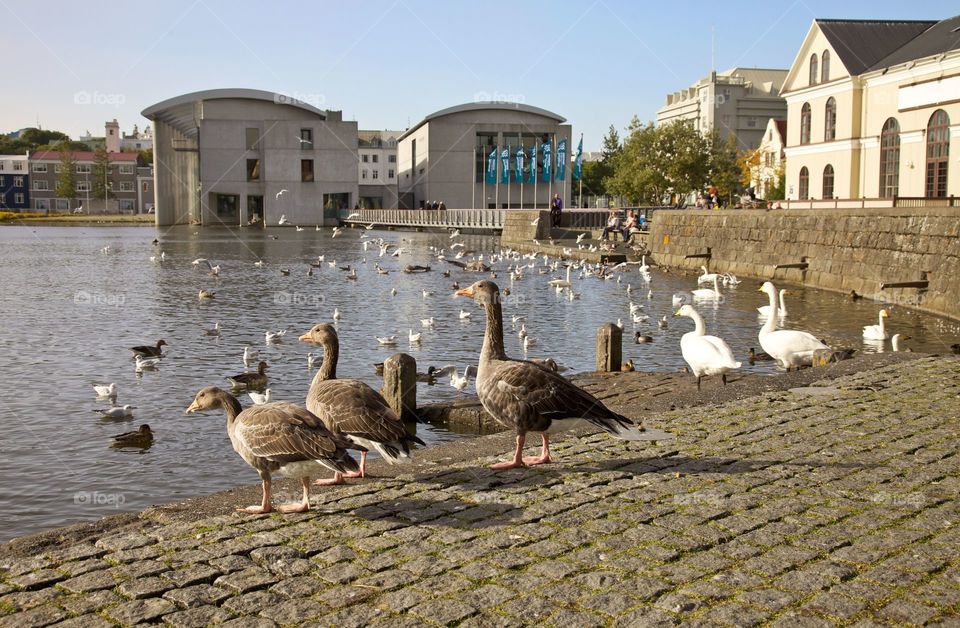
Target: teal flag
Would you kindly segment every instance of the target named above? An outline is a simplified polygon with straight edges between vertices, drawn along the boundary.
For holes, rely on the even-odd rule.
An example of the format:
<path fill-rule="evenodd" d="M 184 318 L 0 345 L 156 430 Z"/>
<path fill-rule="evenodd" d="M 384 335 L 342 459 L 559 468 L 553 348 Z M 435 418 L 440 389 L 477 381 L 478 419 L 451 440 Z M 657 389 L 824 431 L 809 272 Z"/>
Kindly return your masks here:
<path fill-rule="evenodd" d="M 509 145 L 501 151 L 500 159 L 501 157 L 501 169 L 500 184 L 509 184 L 509 178 L 510 170 L 509 166 L 510 150 Z"/>
<path fill-rule="evenodd" d="M 552 158 L 551 143 L 547 142 L 541 145 L 542 151 L 542 163 L 541 180 L 544 182 L 549 182 L 552 175 Z"/>
<path fill-rule="evenodd" d="M 561 181 L 565 180 L 566 173 L 567 151 L 567 141 L 565 138 L 558 141 L 556 156 L 556 180 Z"/>
<path fill-rule="evenodd" d="M 523 184 L 524 175 L 523 173 L 525 157 L 525 151 L 522 145 L 519 145 L 515 155 L 515 167 L 514 182 Z"/>
<path fill-rule="evenodd" d="M 582 136 L 578 145 L 574 163 L 572 176 L 574 181 L 580 181 L 582 177 L 582 158 L 583 154 L 582 147 L 583 137 Z"/>
<path fill-rule="evenodd" d="M 531 184 L 536 183 L 537 161 L 537 145 L 536 140 L 530 150 L 530 155 L 529 174 L 527 182 Z"/>
<path fill-rule="evenodd" d="M 497 155 L 497 147 L 494 147 L 488 156 L 486 170 L 486 183 L 490 185 L 495 185 L 497 180 L 496 176 L 497 172 L 497 167 L 496 163 Z"/>

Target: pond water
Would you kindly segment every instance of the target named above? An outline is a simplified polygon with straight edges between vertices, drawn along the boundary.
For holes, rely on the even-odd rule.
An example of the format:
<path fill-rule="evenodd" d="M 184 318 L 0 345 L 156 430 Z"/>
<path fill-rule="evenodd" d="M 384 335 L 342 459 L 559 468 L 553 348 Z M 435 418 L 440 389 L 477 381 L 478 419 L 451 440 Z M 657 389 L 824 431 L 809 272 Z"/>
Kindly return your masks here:
<path fill-rule="evenodd" d="M 196 391 L 207 385 L 227 386 L 225 377 L 246 370 L 240 356 L 248 345 L 268 361 L 273 399 L 302 403 L 312 377 L 306 355 L 320 350 L 296 339 L 316 322 L 331 322 L 335 307 L 343 317 L 336 323 L 341 338 L 340 377 L 358 377 L 378 389 L 382 383 L 372 366 L 399 350 L 413 355 L 421 367 L 476 363 L 483 335 L 483 313 L 468 299 L 451 299 L 455 280 L 464 287 L 480 277 L 434 259 L 428 247 L 450 247 L 447 234 L 347 230 L 334 239 L 329 229 L 314 231 L 127 227 L 4 227 L 0 228 L 0 316 L 3 322 L 0 358 L 8 383 L 0 393 L 0 539 L 257 482 L 256 474 L 231 450 L 222 413 L 184 415 Z M 577 301 L 559 296 L 545 284 L 563 273 L 529 270 L 523 280 L 512 283 L 500 262 L 498 284 L 512 289 L 504 304 L 509 355 L 525 355 L 509 316 L 526 314 L 530 336 L 539 341 L 528 356 L 553 357 L 576 372 L 593 369 L 596 327 L 621 318 L 625 321 L 624 353 L 640 370 L 675 371 L 683 366 L 679 337 L 693 328 L 690 319 L 670 317 L 668 329 L 658 329 L 656 319 L 672 313 L 671 294 L 697 287 L 693 275 L 655 272 L 649 287 L 633 265 L 617 280 L 574 279 Z M 862 325 L 875 323 L 881 304 L 867 301 L 850 302 L 841 295 L 791 287 L 786 325 L 811 331 L 832 343 L 868 351 L 890 350 L 889 343 L 867 344 L 859 338 Z M 740 286 L 724 290 L 724 303 L 701 307 L 709 332 L 725 338 L 750 371 L 774 374 L 770 363 L 746 364 L 747 349 L 758 346 L 756 306 L 765 303 L 756 281 L 744 280 Z M 888 326 L 913 338 L 905 344 L 919 351 L 943 351 L 958 339 L 957 323 L 893 306 Z M 111 382 L 119 386 L 119 403 L 136 406 L 132 420 L 106 420 L 94 411 L 109 404 L 96 400 L 91 384 Z M 128 347 L 154 343 L 161 337 L 169 344 L 158 370 L 136 374 Z M 111 449 L 111 436 L 134 428 L 147 422 L 157 435 L 149 450 Z M 420 404 L 463 396 L 443 380 L 434 386 L 418 385 Z M 375 246 L 364 252 L 360 234 L 391 241 L 403 248 L 399 257 L 381 256 Z M 488 256 L 499 244 L 494 237 L 465 236 L 465 248 Z M 468 436 L 419 425 L 419 435 L 430 444 Z M 643 305 L 651 322 L 633 326 L 627 307 L 631 299 Z M 201 256 L 222 267 L 218 278 L 190 263 Z M 284 343 L 265 345 L 264 332 L 288 329 Z M 399 269 L 408 264 L 430 265 L 433 272 L 404 275 Z M 338 263 L 306 273 L 319 254 Z M 379 347 L 375 336 L 398 335 L 396 347 Z M 654 337 L 651 344 L 633 344 L 634 329 Z M 422 343 L 412 347 L 406 339 L 409 329 L 423 333 Z M 201 288 L 215 293 L 215 298 L 202 303 L 197 297 Z M 220 338 L 204 334 L 219 321 L 223 329 Z M 421 329 L 420 319 L 435 317 L 434 329 Z M 345 280 L 347 264 L 356 269 L 357 281 Z M 162 250 L 167 258 L 157 263 L 149 261 Z M 377 274 L 377 262 L 390 274 Z M 461 321 L 460 309 L 473 314 Z"/>

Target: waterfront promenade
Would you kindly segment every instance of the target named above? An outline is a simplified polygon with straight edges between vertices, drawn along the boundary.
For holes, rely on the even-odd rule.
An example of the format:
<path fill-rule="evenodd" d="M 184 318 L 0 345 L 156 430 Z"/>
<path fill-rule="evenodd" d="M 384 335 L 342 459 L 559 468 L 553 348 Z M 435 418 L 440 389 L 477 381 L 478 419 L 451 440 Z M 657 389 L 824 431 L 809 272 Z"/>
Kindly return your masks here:
<path fill-rule="evenodd" d="M 656 395 L 637 386 L 641 373 L 586 376 L 581 382 L 617 410 L 677 434 L 677 440 L 656 445 L 618 441 L 599 434 L 556 440 L 554 465 L 496 473 L 484 467 L 507 452 L 512 437 L 503 434 L 418 452 L 416 466 L 397 469 L 374 465 L 369 480 L 315 491 L 315 509 L 305 515 L 240 516 L 229 509 L 257 501 L 257 486 L 13 542 L 0 551 L 0 626 L 141 624 L 271 626 L 307 622 L 315 625 L 616 626 L 691 623 L 710 625 L 960 624 L 960 505 L 960 457 L 956 452 L 960 368 L 960 358 L 885 353 L 783 376 L 735 382 L 725 388 L 709 381 L 699 397 L 691 385 Z M 294 485 L 282 483 L 276 499 L 295 499 Z"/>

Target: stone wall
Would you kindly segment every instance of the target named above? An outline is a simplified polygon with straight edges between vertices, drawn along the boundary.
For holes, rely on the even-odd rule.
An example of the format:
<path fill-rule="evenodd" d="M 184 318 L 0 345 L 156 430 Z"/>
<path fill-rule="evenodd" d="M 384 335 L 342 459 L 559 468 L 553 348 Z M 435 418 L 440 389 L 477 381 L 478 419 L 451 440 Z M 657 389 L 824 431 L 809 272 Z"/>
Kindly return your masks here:
<path fill-rule="evenodd" d="M 703 264 L 715 271 L 845 292 L 853 290 L 868 298 L 905 305 L 960 319 L 960 210 L 953 208 L 869 208 L 863 209 L 797 210 L 693 210 L 659 211 L 651 225 L 649 247 L 655 262 L 664 266 L 696 270 Z M 909 288 L 881 288 L 881 283 L 916 281 L 924 277 L 930 281 L 927 289 Z M 777 269 L 776 265 L 803 262 L 809 263 L 806 269 Z M 709 246 L 711 259 L 685 257 L 706 252 Z"/>

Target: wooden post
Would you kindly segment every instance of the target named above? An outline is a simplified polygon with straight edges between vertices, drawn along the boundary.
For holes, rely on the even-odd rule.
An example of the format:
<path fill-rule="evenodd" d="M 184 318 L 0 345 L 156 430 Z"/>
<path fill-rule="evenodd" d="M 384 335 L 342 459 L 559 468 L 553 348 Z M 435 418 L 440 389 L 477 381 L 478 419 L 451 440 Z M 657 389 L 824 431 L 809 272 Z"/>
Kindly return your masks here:
<path fill-rule="evenodd" d="M 416 423 L 416 360 L 412 356 L 402 353 L 397 353 L 386 359 L 384 363 L 384 378 L 383 395 L 390 406 L 400 417 L 406 423 Z"/>
<path fill-rule="evenodd" d="M 617 372 L 621 371 L 622 347 L 622 331 L 616 324 L 608 323 L 598 327 L 596 339 L 596 371 L 605 372 Z"/>

